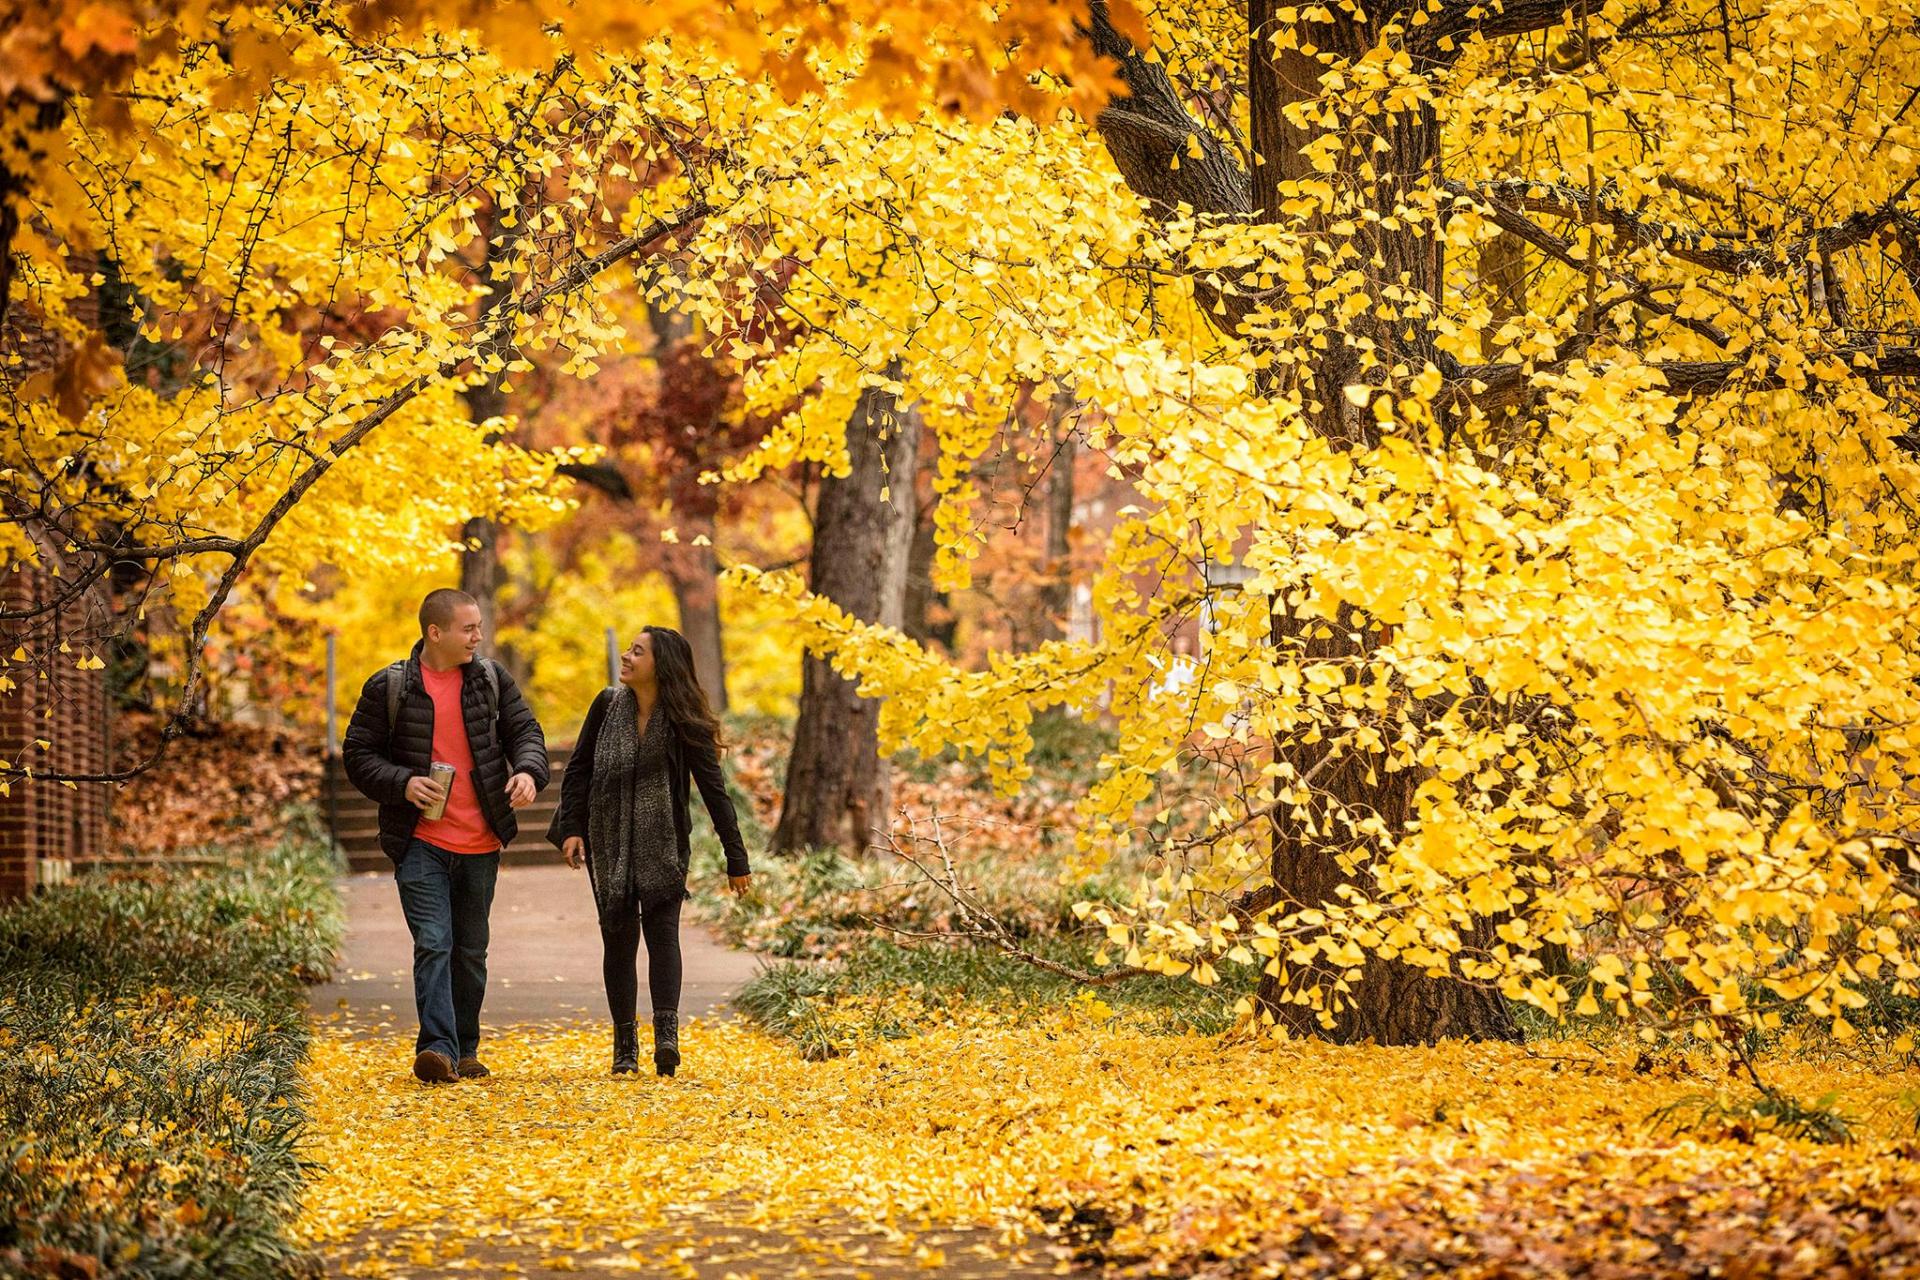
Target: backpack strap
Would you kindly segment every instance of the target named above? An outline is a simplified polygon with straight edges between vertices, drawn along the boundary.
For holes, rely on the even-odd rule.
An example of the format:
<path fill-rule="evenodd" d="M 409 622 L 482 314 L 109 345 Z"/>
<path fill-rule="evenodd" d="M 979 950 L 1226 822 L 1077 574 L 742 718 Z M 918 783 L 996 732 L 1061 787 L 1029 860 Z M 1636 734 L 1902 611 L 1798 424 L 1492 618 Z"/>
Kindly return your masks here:
<path fill-rule="evenodd" d="M 391 663 L 387 669 L 387 679 L 385 688 L 387 709 L 389 758 L 392 754 L 392 744 L 397 725 L 397 719 L 404 692 L 405 672 L 405 660 Z"/>
<path fill-rule="evenodd" d="M 499 713 L 500 695 L 500 683 L 498 670 L 493 660 L 481 656 L 479 662 L 486 679 L 487 705 L 489 722 L 497 721 Z"/>

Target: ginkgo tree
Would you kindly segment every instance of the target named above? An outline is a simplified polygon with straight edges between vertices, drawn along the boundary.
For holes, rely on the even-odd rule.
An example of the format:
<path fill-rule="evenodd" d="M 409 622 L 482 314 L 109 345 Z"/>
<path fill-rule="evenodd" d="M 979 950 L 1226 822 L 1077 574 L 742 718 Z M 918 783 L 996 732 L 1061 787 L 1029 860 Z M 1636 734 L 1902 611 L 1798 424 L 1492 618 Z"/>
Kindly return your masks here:
<path fill-rule="evenodd" d="M 554 4 L 536 0 L 440 0 L 426 4 L 365 0 L 317 16 L 318 23 L 358 41 L 406 38 L 428 30 L 471 32 L 477 44 L 516 69 L 538 68 L 548 55 L 550 34 L 589 56 L 630 53 L 663 36 L 701 34 L 741 77 L 769 79 L 790 95 L 821 89 L 815 57 L 856 64 L 858 101 L 915 111 L 927 103 L 983 114 L 999 109 L 1052 110 L 1059 98 L 1032 82 L 1043 69 L 1072 76 L 1069 97 L 1087 107 L 1102 101 L 1114 82 L 1111 68 L 1077 35 L 1073 9 L 1050 0 L 1008 0 L 992 6 L 898 7 L 866 0 L 795 6 L 783 0 L 757 0 L 732 6 L 722 22 L 702 0 L 664 0 L 646 5 Z M 65 154 L 60 125 L 77 103 L 95 123 L 127 127 L 138 75 L 192 47 L 218 47 L 225 69 L 218 91 L 222 106 L 242 105 L 288 79 L 328 78 L 331 64 L 302 53 L 297 29 L 279 23 L 275 6 L 214 6 L 199 0 L 108 0 L 71 7 L 41 0 L 10 0 L 1 8 L 0 127 L 0 320 L 11 297 L 13 238 L 20 225 L 20 205 L 59 185 Z M 1129 3 L 1116 11 L 1124 28 L 1136 29 L 1138 13 Z"/>
<path fill-rule="evenodd" d="M 845 163 L 757 197 L 807 268 L 788 297 L 817 337 L 788 356 L 792 379 L 842 388 L 896 379 L 940 430 L 947 580 L 964 579 L 966 473 L 1000 420 L 992 407 L 1022 379 L 1066 387 L 1088 407 L 1083 433 L 1137 479 L 1141 512 L 1118 530 L 1095 596 L 1104 639 L 997 656 L 986 671 L 956 671 L 891 630 L 860 624 L 782 575 L 757 579 L 884 709 L 891 743 L 978 750 L 1017 787 L 1034 709 L 1060 701 L 1117 717 L 1121 744 L 1086 804 L 1081 843 L 1092 860 L 1137 837 L 1131 816 L 1202 729 L 1266 754 L 1261 780 L 1161 845 L 1161 868 L 1127 908 L 1090 908 L 1122 970 L 1214 976 L 1225 963 L 1260 966 L 1260 1013 L 1293 1030 L 1389 1041 L 1514 1034 L 1510 1003 L 1629 1016 L 1716 1039 L 1805 1009 L 1844 1036 L 1870 982 L 1912 992 L 1915 666 L 1912 494 L 1916 297 L 1916 30 L 1910 6 L 1428 5 L 1403 10 L 1208 8 L 1155 11 L 1152 48 L 1132 43 L 1090 7 L 1084 34 L 1118 63 L 1126 91 L 1085 123 L 841 127 Z M 1205 599 L 1218 623 L 1197 680 L 1169 683 L 1164 638 Z M 768 441 L 767 457 L 834 456 L 840 415 L 814 404 Z M 1248 574 L 1228 598 L 1208 568 L 1232 559 Z"/>

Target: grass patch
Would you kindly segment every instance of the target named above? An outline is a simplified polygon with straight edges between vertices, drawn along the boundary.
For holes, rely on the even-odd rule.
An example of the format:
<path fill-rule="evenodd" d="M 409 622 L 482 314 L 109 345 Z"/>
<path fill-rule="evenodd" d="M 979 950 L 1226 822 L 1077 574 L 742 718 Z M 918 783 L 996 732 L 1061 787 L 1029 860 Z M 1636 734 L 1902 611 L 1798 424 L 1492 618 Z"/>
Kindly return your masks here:
<path fill-rule="evenodd" d="M 187 1277 L 284 1274 L 301 1269 L 304 1259 L 286 1237 L 307 1174 L 296 1151 L 307 1113 L 299 1072 L 307 1052 L 306 983 L 326 976 L 343 928 L 333 853 L 309 820 L 295 820 L 280 844 L 220 870 L 137 879 L 87 880 L 0 911 L 0 1112 L 6 1134 L 0 1160 L 0 1275 Z"/>
<path fill-rule="evenodd" d="M 823 1060 L 875 1041 L 905 1038 L 958 1020 L 987 1018 L 1019 1023 L 1047 1010 L 1073 1007 L 1097 1020 L 1115 1016 L 1150 1034 L 1219 1034 L 1234 1025 L 1234 1005 L 1251 987 L 1224 982 L 1204 988 L 1184 978 L 1144 977 L 1096 989 L 982 946 L 937 943 L 909 945 L 876 937 L 834 959 L 825 961 L 781 960 L 773 962 L 745 986 L 731 1003 L 750 1020 L 791 1041 L 809 1060 Z M 1092 946 L 1075 937 L 1058 935 L 1032 941 L 1031 951 L 1077 969 L 1090 966 Z"/>

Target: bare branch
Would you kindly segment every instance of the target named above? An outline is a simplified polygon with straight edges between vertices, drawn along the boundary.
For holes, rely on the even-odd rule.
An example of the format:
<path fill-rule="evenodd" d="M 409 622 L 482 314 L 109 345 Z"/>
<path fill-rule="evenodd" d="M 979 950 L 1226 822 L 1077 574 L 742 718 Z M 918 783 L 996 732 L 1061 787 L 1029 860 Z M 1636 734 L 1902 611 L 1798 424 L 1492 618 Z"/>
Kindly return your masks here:
<path fill-rule="evenodd" d="M 1791 377 L 1778 357 L 1767 357 L 1764 373 L 1747 360 L 1653 362 L 1648 366 L 1660 372 L 1673 394 L 1687 397 L 1712 394 L 1737 384 L 1757 391 L 1809 384 L 1839 384 L 1856 377 L 1920 378 L 1920 348 L 1849 347 L 1808 353 Z M 1485 409 L 1510 407 L 1523 401 L 1536 374 L 1562 372 L 1569 366 L 1565 360 L 1535 367 L 1515 364 L 1456 366 L 1447 378 L 1454 399 Z M 1838 375 L 1823 374 L 1818 366 L 1835 361 L 1845 363 L 1848 372 Z"/>
<path fill-rule="evenodd" d="M 1656 247 L 1680 260 L 1719 273 L 1736 275 L 1803 262 L 1820 254 L 1840 252 L 1870 240 L 1898 221 L 1900 204 L 1920 179 L 1917 172 L 1875 209 L 1856 212 L 1839 223 L 1776 241 L 1742 243 L 1740 237 L 1701 229 L 1682 228 L 1633 212 L 1615 203 L 1618 193 L 1602 188 L 1595 216 L 1633 243 Z M 1562 185 L 1513 179 L 1471 187 L 1449 184 L 1463 194 L 1507 208 L 1570 218 L 1583 217 L 1588 193 Z"/>

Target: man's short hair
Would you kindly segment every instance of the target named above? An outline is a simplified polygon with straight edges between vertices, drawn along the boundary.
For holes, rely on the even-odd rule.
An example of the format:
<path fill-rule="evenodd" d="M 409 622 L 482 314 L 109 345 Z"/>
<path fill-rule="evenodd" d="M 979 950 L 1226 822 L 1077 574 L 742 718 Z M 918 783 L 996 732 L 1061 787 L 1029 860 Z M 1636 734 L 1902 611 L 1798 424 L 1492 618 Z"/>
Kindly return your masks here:
<path fill-rule="evenodd" d="M 441 588 L 427 594 L 420 605 L 418 617 L 422 636 L 426 635 L 429 626 L 449 628 L 457 611 L 464 605 L 478 605 L 477 600 L 470 594 L 457 589 Z"/>

